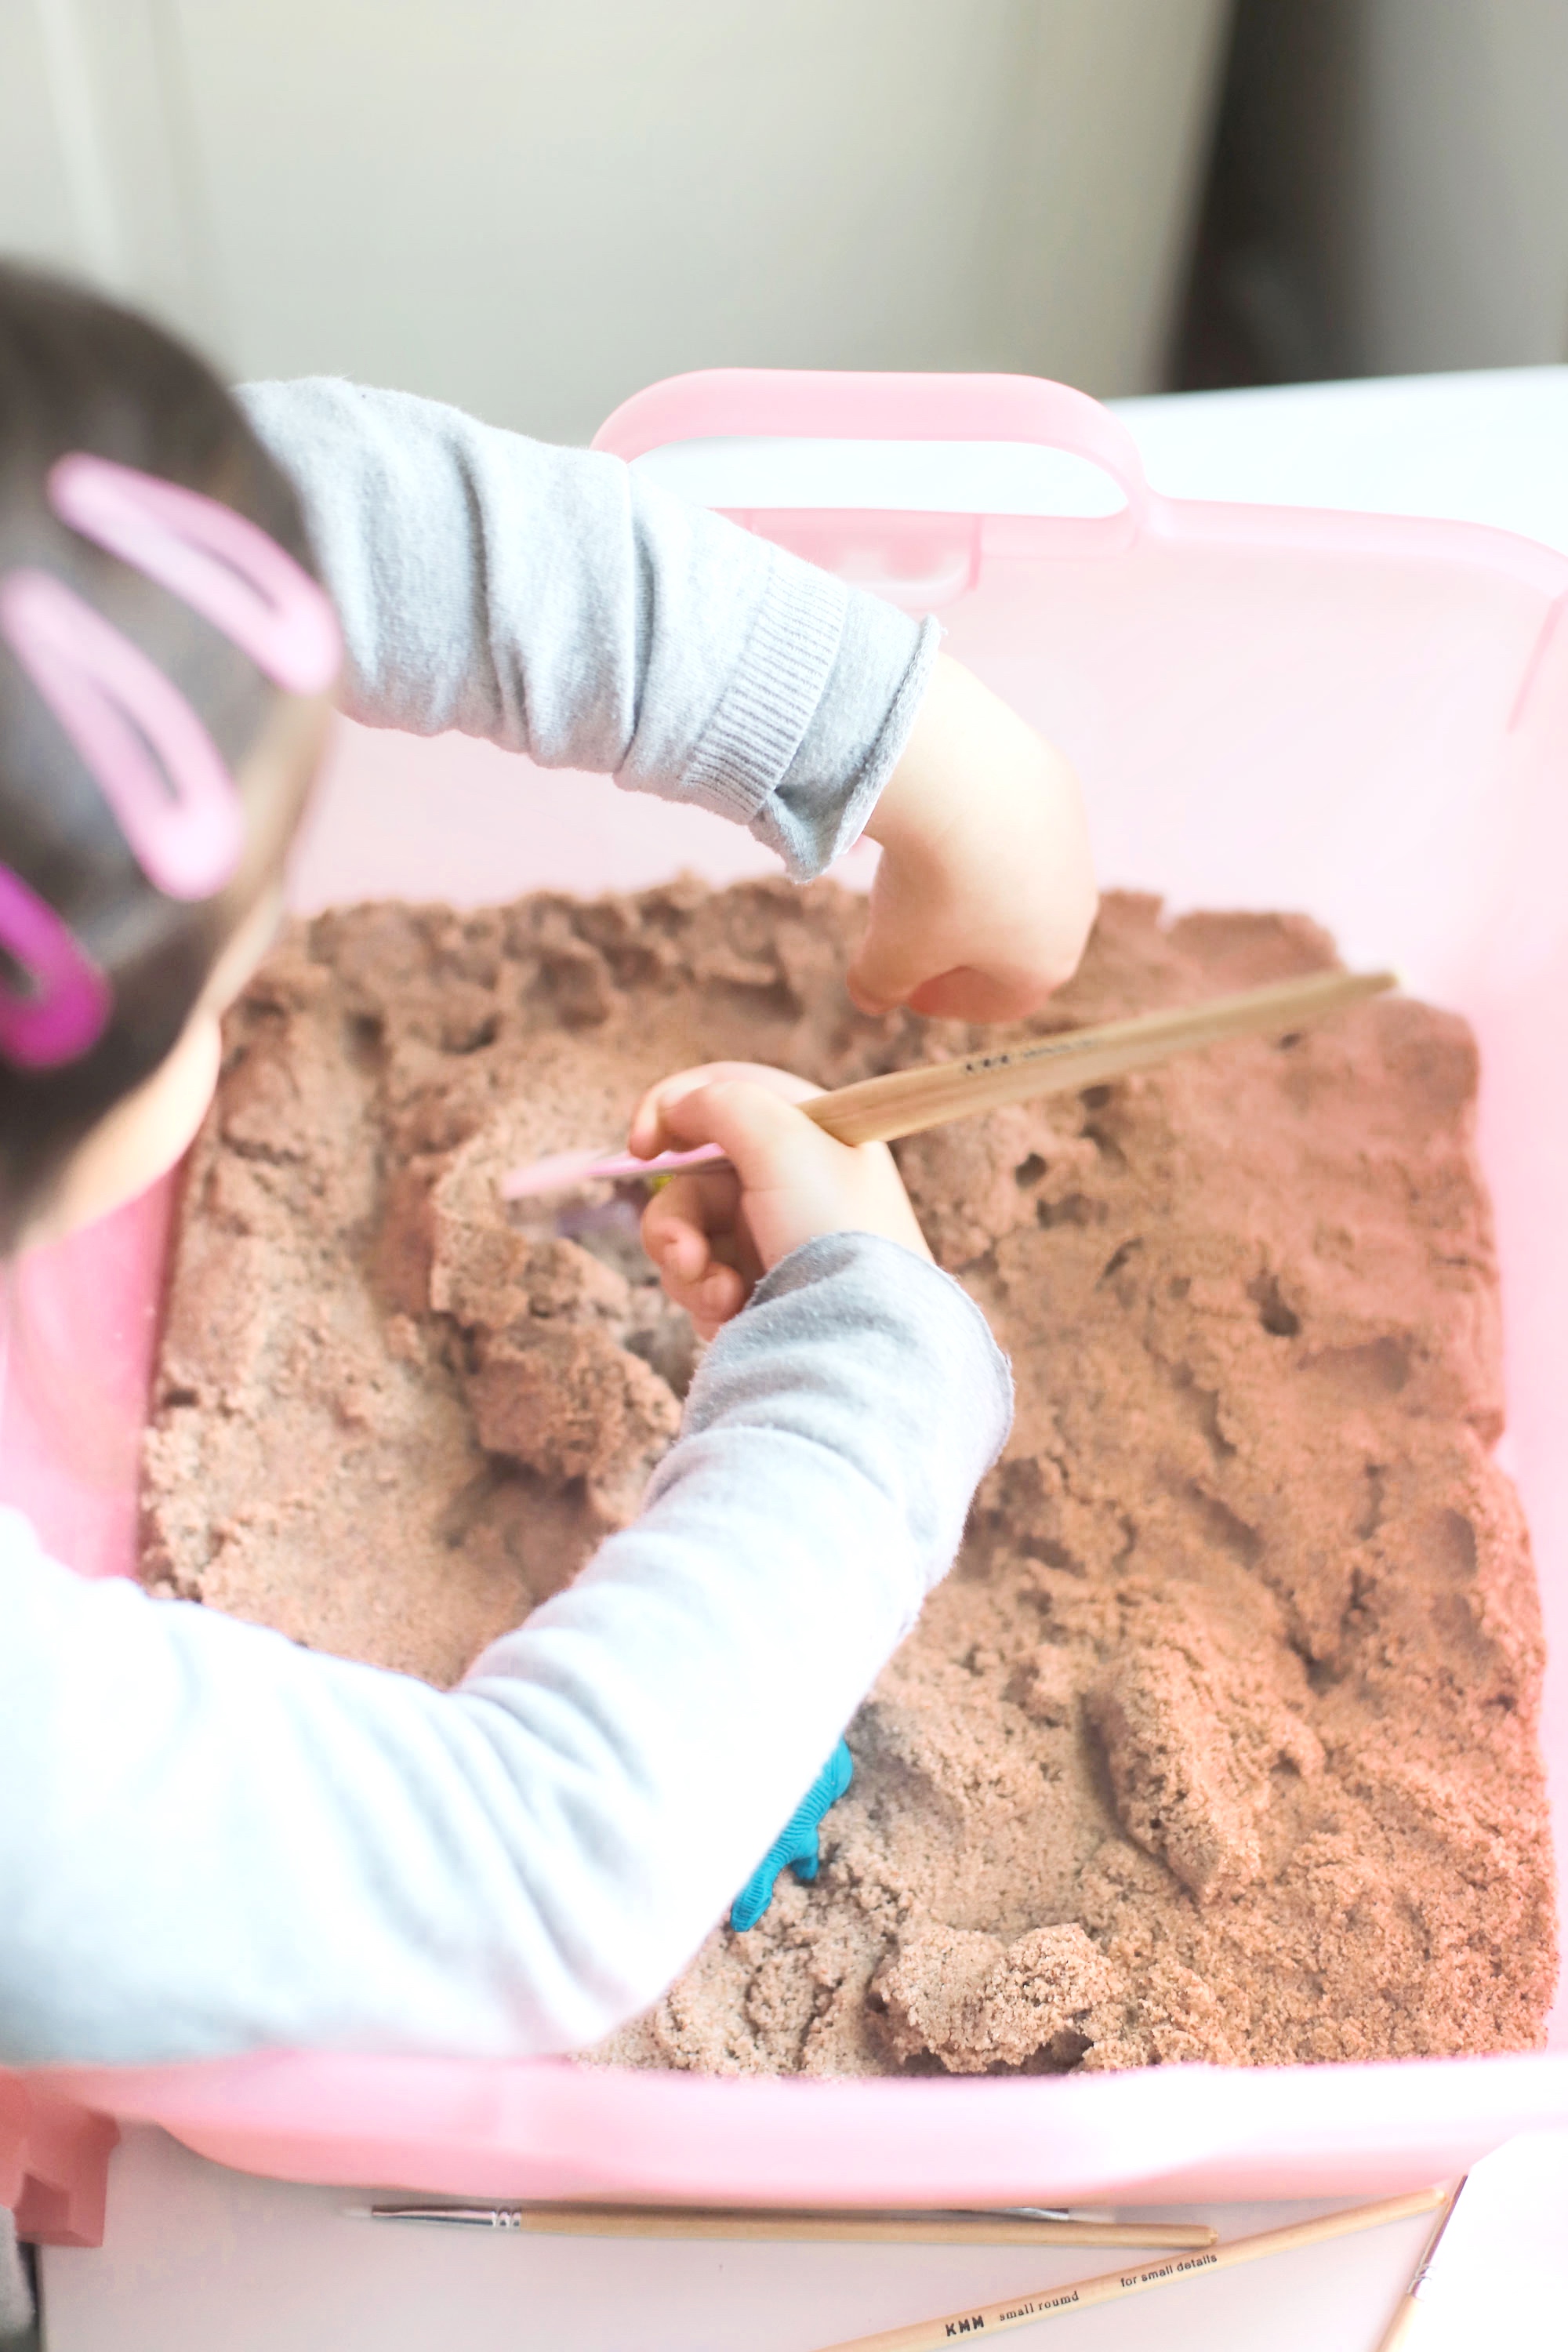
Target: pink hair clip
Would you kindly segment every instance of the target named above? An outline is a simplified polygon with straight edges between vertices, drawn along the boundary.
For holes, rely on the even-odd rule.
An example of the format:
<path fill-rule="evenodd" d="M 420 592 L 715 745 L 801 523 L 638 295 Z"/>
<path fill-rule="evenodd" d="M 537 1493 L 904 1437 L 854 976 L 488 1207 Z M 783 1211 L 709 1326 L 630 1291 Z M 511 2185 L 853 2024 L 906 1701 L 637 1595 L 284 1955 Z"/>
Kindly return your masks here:
<path fill-rule="evenodd" d="M 0 981 L 0 1055 L 16 1066 L 30 1069 L 52 1068 L 78 1058 L 97 1043 L 109 1020 L 111 1000 L 105 976 L 85 953 L 59 915 L 9 867 L 0 863 L 0 944 L 29 984 L 19 987 L 8 978 Z"/>
<path fill-rule="evenodd" d="M 180 900 L 212 897 L 232 878 L 243 849 L 244 820 L 240 798 L 215 743 L 185 698 L 142 650 L 62 582 L 42 571 L 16 570 L 0 579 L 0 630 L 98 781 L 141 867 L 155 887 Z"/>
<path fill-rule="evenodd" d="M 47 478 L 51 506 L 60 520 L 176 595 L 228 637 L 277 685 L 301 695 L 323 692 L 335 677 L 342 658 L 342 636 L 331 602 L 318 583 L 256 523 L 206 495 L 94 455 L 78 452 L 57 460 Z"/>
<path fill-rule="evenodd" d="M 25 568 L 0 577 L 0 632 L 95 776 L 146 879 L 171 898 L 189 901 L 214 896 L 232 879 L 244 848 L 244 814 L 237 790 L 209 733 L 181 691 L 133 642 L 56 576 Z M 254 522 L 200 493 L 85 452 L 60 458 L 48 475 L 49 501 L 60 520 L 181 599 L 229 638 L 279 687 L 302 695 L 325 691 L 342 665 L 342 638 L 331 603 L 317 583 Z M 112 1005 L 110 985 L 56 911 L 0 863 L 0 944 L 22 974 L 20 985 L 0 972 L 0 1054 L 18 1067 L 52 1067 L 85 1054 L 103 1032 Z"/>

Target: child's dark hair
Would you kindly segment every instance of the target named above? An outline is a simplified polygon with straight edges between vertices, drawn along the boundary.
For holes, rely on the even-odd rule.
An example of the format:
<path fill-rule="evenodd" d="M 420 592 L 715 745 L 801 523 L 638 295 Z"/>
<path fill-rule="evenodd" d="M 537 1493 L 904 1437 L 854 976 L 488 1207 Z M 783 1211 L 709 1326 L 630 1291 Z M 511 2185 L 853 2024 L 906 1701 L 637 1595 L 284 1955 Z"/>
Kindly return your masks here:
<path fill-rule="evenodd" d="M 146 654 L 192 706 L 231 772 L 237 774 L 279 698 L 251 659 L 189 605 L 56 519 L 47 493 L 48 472 L 63 456 L 81 451 L 208 495 L 257 524 L 310 572 L 315 569 L 298 499 L 217 376 L 184 345 L 139 315 L 42 274 L 0 262 L 0 577 L 23 568 L 55 575 Z M 98 782 L 11 648 L 0 635 L 0 862 L 56 914 L 109 982 L 113 1010 L 94 1045 L 61 1067 L 23 1068 L 0 1056 L 0 1254 L 14 1246 L 72 1150 L 100 1118 L 160 1065 L 176 1042 L 224 946 L 266 879 L 247 858 L 231 887 L 196 903 L 166 896 L 147 879 Z M 247 834 L 278 832 L 253 783 L 245 793 Z"/>

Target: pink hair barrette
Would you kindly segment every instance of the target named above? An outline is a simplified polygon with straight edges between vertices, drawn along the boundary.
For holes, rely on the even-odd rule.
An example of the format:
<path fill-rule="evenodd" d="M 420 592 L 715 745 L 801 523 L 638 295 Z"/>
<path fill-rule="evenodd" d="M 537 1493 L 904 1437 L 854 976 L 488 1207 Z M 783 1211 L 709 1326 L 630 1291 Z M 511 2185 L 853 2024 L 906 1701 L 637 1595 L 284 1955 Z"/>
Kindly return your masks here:
<path fill-rule="evenodd" d="M 131 638 L 54 574 L 21 568 L 0 578 L 0 633 L 93 774 L 147 880 L 172 898 L 189 901 L 215 896 L 231 881 L 244 852 L 244 812 L 237 789 L 208 730 L 184 694 Z M 60 520 L 185 603 L 229 638 L 275 685 L 299 694 L 321 693 L 330 686 L 342 662 L 342 635 L 329 598 L 300 565 L 250 520 L 197 491 L 80 451 L 58 459 L 47 477 L 50 503 Z M 20 971 L 20 982 L 0 974 L 0 1055 L 18 1067 L 52 1067 L 85 1054 L 102 1033 L 112 1007 L 110 983 L 59 916 L 8 866 L 0 863 L 0 943 Z"/>
<path fill-rule="evenodd" d="M 78 1059 L 98 1042 L 109 1020 L 111 1000 L 106 977 L 85 953 L 58 913 L 38 896 L 7 866 L 0 863 L 0 944 L 25 978 L 23 987 L 7 979 L 0 982 L 0 1054 L 15 1066 L 30 1069 L 50 1068 Z"/>
<path fill-rule="evenodd" d="M 184 697 L 142 649 L 52 573 L 16 569 L 0 580 L 0 630 L 90 770 L 149 881 L 171 898 L 193 901 L 215 895 L 232 878 L 243 849 L 244 822 L 240 799 L 217 747 Z"/>
<path fill-rule="evenodd" d="M 172 593 L 217 627 L 276 684 L 297 694 L 319 694 L 332 683 L 343 657 L 341 632 L 328 595 L 294 559 L 255 522 L 206 495 L 91 454 L 78 451 L 58 460 L 47 478 L 50 503 L 60 520 Z"/>
<path fill-rule="evenodd" d="M 147 879 L 171 897 L 189 901 L 215 895 L 232 878 L 244 847 L 244 818 L 237 791 L 208 731 L 182 692 L 132 641 L 58 577 L 27 568 L 0 579 L 0 629 L 100 785 Z M 337 673 L 342 645 L 330 601 L 300 565 L 248 519 L 198 493 L 85 452 L 58 459 L 48 478 L 50 500 L 61 520 L 186 602 L 231 638 L 276 683 L 298 693 L 321 691 Z"/>

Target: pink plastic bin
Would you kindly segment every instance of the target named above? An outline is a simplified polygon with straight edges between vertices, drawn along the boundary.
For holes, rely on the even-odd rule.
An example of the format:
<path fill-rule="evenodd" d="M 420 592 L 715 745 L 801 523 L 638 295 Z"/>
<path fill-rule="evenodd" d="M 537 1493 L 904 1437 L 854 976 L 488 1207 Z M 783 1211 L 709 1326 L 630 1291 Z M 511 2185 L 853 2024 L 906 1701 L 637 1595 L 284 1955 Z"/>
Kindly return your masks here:
<path fill-rule="evenodd" d="M 1568 561 L 1524 540 L 1468 526 L 1165 500 L 1150 493 L 1125 430 L 1088 397 L 1035 379 L 718 373 L 657 384 L 616 413 L 598 445 L 630 459 L 662 445 L 723 436 L 1040 444 L 1087 457 L 1119 487 L 1120 510 L 1097 519 L 846 509 L 745 512 L 748 525 L 917 609 L 940 608 L 951 647 L 1072 754 L 1089 784 L 1101 874 L 1188 904 L 1303 907 L 1332 927 L 1350 961 L 1398 963 L 1411 987 L 1466 1013 L 1484 1048 L 1482 1147 L 1496 1203 L 1507 1321 L 1510 1427 L 1505 1444 L 1531 1517 L 1552 1651 L 1544 1728 L 1560 1850 L 1568 1821 Z M 217 2161 L 295 2179 L 485 2195 L 918 2203 L 1384 2193 L 1450 2174 L 1518 2130 L 1568 2120 L 1568 2021 L 1560 2010 L 1550 2055 L 1266 2071 L 1173 2068 L 1120 2077 L 824 2084 L 619 2074 L 563 2063 L 485 2063 L 297 2053 L 177 2069 L 0 2077 L 0 2198 L 40 2236 L 93 2241 L 110 2118 L 150 2118 Z M 721 882 L 768 864 L 747 838 L 691 814 L 615 796 L 603 780 L 554 777 L 457 738 L 430 745 L 346 730 L 295 876 L 301 907 L 387 891 L 479 902 L 542 885 L 585 889 L 656 881 L 685 864 Z M 155 1195 L 30 1273 L 37 1320 L 82 1379 L 123 1400 L 143 1394 L 166 1212 Z M 0 1490 L 33 1509 L 57 1549 L 94 1573 L 128 1567 L 132 1501 L 128 1468 L 94 1485 L 14 1379 L 0 1437 Z"/>

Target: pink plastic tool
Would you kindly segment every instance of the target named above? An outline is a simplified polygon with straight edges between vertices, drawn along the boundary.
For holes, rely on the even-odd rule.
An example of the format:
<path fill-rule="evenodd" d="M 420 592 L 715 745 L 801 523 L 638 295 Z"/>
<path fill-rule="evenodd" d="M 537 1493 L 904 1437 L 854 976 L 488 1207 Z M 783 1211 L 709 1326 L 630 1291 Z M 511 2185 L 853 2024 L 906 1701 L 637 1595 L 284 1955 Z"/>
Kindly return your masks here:
<path fill-rule="evenodd" d="M 668 1151 L 643 1160 L 627 1153 L 604 1155 L 582 1150 L 557 1153 L 513 1170 L 502 1178 L 500 1189 L 503 1199 L 515 1200 L 535 1197 L 588 1182 L 655 1177 L 700 1167 L 727 1164 L 727 1157 L 718 1145 L 705 1145 L 683 1151 Z"/>
<path fill-rule="evenodd" d="M 1564 1887 L 1568 1883 L 1568 558 L 1498 530 L 1430 521 L 1172 500 L 1150 492 L 1123 426 L 1081 394 L 1037 380 L 722 373 L 659 384 L 620 409 L 597 439 L 619 456 L 710 435 L 1035 441 L 1088 456 L 1121 482 L 1124 507 L 1100 518 L 748 506 L 738 519 L 790 550 L 942 616 L 949 649 L 1066 749 L 1088 781 L 1098 870 L 1107 882 L 1163 892 L 1174 907 L 1302 908 L 1333 929 L 1348 964 L 1398 967 L 1410 990 L 1463 1012 L 1479 1035 L 1484 1073 L 1479 1145 L 1494 1199 L 1507 1347 L 1509 1454 L 1531 1524 L 1549 1645 L 1542 1729 Z M 92 2231 L 109 2118 L 152 2121 L 218 2162 L 285 2178 L 475 2198 L 927 2206 L 1380 2197 L 1455 2176 L 1516 2132 L 1568 2126 L 1568 2011 L 1558 2009 L 1547 2050 L 1496 2057 L 1247 2069 L 1173 2063 L 1131 2075 L 863 2081 L 721 2079 L 549 2063 L 298 2051 L 169 2069 L 53 2071 L 0 2080 L 0 2193 L 47 2236 Z M 664 884 L 683 866 L 717 884 L 764 869 L 757 844 L 693 811 L 619 798 L 605 779 L 563 779 L 453 736 L 428 743 L 353 730 L 294 876 L 302 909 L 379 892 L 482 906 L 531 888 L 591 892 Z M 89 1375 L 143 1373 L 162 1280 L 164 1192 L 59 1256 L 54 1274 Z M 10 1401 L 0 1431 L 0 1497 L 25 1502 L 65 1558 L 131 1567 L 135 1488 L 93 1493 Z"/>
<path fill-rule="evenodd" d="M 31 985 L 21 989 L 9 981 L 0 982 L 0 1056 L 20 1068 L 42 1069 L 58 1066 L 79 1057 L 95 1044 L 108 1023 L 111 1003 L 109 984 L 58 913 L 6 866 L 0 864 L 0 945 Z"/>
<path fill-rule="evenodd" d="M 88 453 L 72 453 L 57 461 L 48 477 L 50 502 L 61 520 L 179 597 L 230 638 L 272 681 L 292 692 L 314 695 L 331 685 L 342 662 L 342 636 L 331 602 L 320 585 L 256 523 L 226 505 L 190 488 Z"/>
<path fill-rule="evenodd" d="M 148 880 L 173 898 L 194 901 L 214 895 L 233 877 L 244 845 L 244 816 L 239 796 L 216 746 L 184 696 L 142 651 L 64 583 L 41 570 L 15 570 L 0 580 L 0 629 L 98 782 Z"/>

